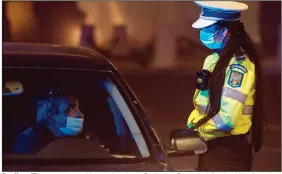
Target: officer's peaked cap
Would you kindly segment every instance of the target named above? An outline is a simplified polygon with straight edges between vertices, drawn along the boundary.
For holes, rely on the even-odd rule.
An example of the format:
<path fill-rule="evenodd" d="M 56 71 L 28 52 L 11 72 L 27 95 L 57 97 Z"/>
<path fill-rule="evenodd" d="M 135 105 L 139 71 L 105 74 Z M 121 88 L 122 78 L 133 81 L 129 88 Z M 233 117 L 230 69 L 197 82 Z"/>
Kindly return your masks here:
<path fill-rule="evenodd" d="M 195 1 L 195 3 L 201 7 L 201 13 L 199 19 L 191 26 L 194 28 L 204 28 L 212 25 L 219 21 L 233 21 L 240 20 L 241 12 L 248 9 L 247 5 L 243 3 L 232 1 Z"/>

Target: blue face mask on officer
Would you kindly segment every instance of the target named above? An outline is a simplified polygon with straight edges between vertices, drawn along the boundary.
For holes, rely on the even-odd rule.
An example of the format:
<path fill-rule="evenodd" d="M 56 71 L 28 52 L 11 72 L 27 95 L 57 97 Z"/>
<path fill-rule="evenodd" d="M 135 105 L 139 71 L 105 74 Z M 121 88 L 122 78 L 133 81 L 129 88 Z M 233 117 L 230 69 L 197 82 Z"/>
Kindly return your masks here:
<path fill-rule="evenodd" d="M 208 48 L 214 50 L 218 50 L 222 49 L 225 45 L 226 38 L 228 30 L 224 27 L 220 27 L 216 24 L 213 25 L 205 28 L 203 28 L 201 29 L 200 34 L 200 39 L 203 44 Z"/>

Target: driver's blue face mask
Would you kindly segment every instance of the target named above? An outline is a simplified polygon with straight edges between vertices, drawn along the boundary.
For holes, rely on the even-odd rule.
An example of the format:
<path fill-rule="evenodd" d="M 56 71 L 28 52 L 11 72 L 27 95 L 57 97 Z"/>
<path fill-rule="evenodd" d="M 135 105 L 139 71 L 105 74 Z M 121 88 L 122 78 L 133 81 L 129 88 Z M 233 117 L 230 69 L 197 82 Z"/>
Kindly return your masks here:
<path fill-rule="evenodd" d="M 65 125 L 62 127 L 58 127 L 61 132 L 62 132 L 66 135 L 73 136 L 78 134 L 82 131 L 83 127 L 83 125 L 84 119 L 82 118 L 76 118 L 70 117 L 63 115 L 59 115 L 61 116 L 57 116 L 56 119 L 57 122 L 65 122 Z"/>
<path fill-rule="evenodd" d="M 69 105 L 66 105 L 66 103 L 61 103 L 60 106 L 61 114 L 55 117 L 55 121 L 60 131 L 67 135 L 75 135 L 79 134 L 82 130 L 83 128 L 83 124 L 84 120 L 83 115 L 80 110 L 78 106 L 78 103 Z"/>
<path fill-rule="evenodd" d="M 215 25 L 201 29 L 200 34 L 200 39 L 203 44 L 210 49 L 216 50 L 220 50 L 221 49 L 225 46 L 224 42 L 224 38 L 226 37 L 228 29 L 223 27 L 221 28 L 219 28 L 219 26 L 215 24 Z"/>
<path fill-rule="evenodd" d="M 83 113 L 79 110 L 78 102 L 74 103 L 75 102 L 71 102 L 69 98 L 57 98 L 52 100 L 53 103 L 54 101 L 54 108 L 58 108 L 57 109 L 53 109 L 55 113 L 51 112 L 52 108 L 49 109 L 50 115 L 48 127 L 53 133 L 56 137 L 62 136 L 61 134 L 65 135 L 74 136 L 78 134 L 82 131 L 83 127 L 84 119 Z"/>

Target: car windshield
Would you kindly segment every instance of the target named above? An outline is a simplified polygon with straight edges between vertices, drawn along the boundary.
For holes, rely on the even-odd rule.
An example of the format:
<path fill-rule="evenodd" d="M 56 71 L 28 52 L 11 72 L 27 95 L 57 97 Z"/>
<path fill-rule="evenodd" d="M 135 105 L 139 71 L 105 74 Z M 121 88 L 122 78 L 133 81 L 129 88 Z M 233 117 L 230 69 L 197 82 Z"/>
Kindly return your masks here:
<path fill-rule="evenodd" d="M 3 67 L 3 156 L 3 160 L 40 159 L 60 159 L 64 158 L 71 159 L 106 159 L 110 158 L 119 159 L 129 159 L 138 158 L 144 159 L 150 156 L 147 145 L 143 136 L 127 104 L 125 99 L 119 89 L 111 79 L 111 73 L 107 72 L 90 71 L 82 70 L 35 68 L 23 68 Z"/>

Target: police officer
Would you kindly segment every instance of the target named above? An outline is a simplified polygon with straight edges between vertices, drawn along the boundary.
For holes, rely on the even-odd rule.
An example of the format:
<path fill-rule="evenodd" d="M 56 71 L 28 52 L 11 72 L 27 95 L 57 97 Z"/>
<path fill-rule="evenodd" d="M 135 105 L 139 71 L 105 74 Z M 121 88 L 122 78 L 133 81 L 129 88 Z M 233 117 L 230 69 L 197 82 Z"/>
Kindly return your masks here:
<path fill-rule="evenodd" d="M 196 89 L 193 100 L 195 108 L 190 115 L 187 122 L 188 128 L 193 129 L 199 132 L 207 142 L 209 151 L 199 156 L 198 171 L 249 171 L 252 167 L 252 149 L 259 152 L 262 142 L 262 135 L 263 127 L 261 98 L 262 90 L 258 57 L 249 36 L 245 30 L 243 24 L 240 20 L 241 11 L 249 9 L 247 5 L 243 3 L 228 1 L 196 1 L 195 3 L 201 7 L 201 14 L 198 20 L 192 26 L 193 28 L 200 29 L 200 41 L 207 47 L 214 52 L 204 60 L 203 69 L 197 73 Z M 251 141 L 248 141 L 248 135 L 252 134 Z"/>

